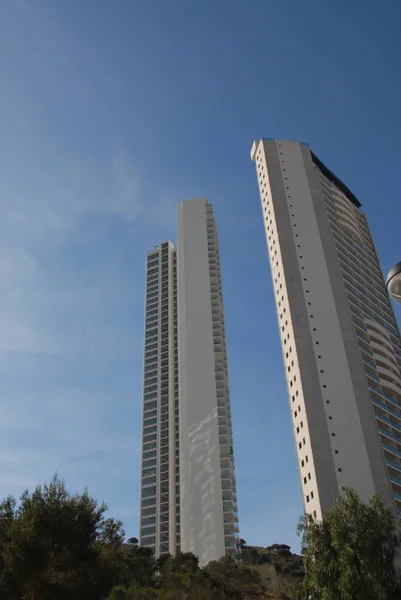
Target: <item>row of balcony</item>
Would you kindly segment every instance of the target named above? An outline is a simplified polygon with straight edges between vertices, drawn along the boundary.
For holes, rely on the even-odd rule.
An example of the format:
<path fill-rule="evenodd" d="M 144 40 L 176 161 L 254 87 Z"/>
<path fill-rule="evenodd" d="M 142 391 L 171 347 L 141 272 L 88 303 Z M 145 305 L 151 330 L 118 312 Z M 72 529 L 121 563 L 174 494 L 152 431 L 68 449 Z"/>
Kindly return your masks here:
<path fill-rule="evenodd" d="M 384 398 L 396 406 L 401 410 L 401 405 L 394 396 L 391 396 L 387 394 L 382 390 L 370 383 L 368 383 L 368 386 L 370 390 Z M 398 417 L 401 418 L 401 413 L 396 412 L 392 414 L 394 414 Z M 389 411 L 391 410 L 390 408 Z"/>

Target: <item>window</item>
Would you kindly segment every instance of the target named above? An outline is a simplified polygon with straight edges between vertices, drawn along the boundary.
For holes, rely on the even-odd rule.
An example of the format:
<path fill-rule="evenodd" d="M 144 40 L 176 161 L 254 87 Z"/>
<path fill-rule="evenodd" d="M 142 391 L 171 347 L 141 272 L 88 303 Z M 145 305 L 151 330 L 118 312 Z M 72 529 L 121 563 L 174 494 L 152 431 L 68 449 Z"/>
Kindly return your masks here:
<path fill-rule="evenodd" d="M 156 483 L 156 478 L 154 475 L 153 477 L 149 477 L 145 478 L 142 479 L 142 485 L 149 485 L 155 483 Z"/>
<path fill-rule="evenodd" d="M 156 467 L 152 467 L 152 468 L 143 469 L 142 474 L 142 476 L 156 475 Z"/>
<path fill-rule="evenodd" d="M 156 504 L 156 497 L 152 497 L 154 498 L 143 498 L 142 501 L 142 506 L 151 506 Z"/>
<path fill-rule="evenodd" d="M 147 443 L 143 445 L 143 450 L 144 452 L 151 449 L 155 449 L 156 447 L 156 443 L 154 442 L 150 443 Z"/>
<path fill-rule="evenodd" d="M 151 451 L 147 452 L 144 452 L 143 455 L 143 459 L 145 460 L 147 459 L 156 457 L 156 451 Z"/>
<path fill-rule="evenodd" d="M 154 384 L 152 385 L 146 385 L 146 387 L 144 389 L 144 394 L 146 395 L 146 399 L 152 399 L 158 396 L 150 393 L 156 391 L 158 386 L 156 385 L 158 384 Z"/>

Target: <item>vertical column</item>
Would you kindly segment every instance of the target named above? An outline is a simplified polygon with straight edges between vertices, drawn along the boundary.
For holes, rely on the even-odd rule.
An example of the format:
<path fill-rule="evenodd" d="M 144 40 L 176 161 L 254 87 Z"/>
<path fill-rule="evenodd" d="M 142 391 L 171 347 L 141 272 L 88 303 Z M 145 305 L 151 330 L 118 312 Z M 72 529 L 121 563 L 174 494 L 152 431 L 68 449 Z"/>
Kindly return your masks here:
<path fill-rule="evenodd" d="M 174 301 L 173 307 L 174 321 L 174 422 L 174 450 L 175 478 L 174 482 L 175 486 L 175 551 L 180 552 L 180 460 L 179 437 L 179 381 L 178 358 L 178 294 L 177 261 L 177 252 L 174 250 L 173 261 L 173 269 L 174 291 L 173 299 Z"/>
<path fill-rule="evenodd" d="M 210 286 L 215 366 L 216 391 L 219 433 L 220 461 L 222 488 L 223 514 L 225 546 L 225 552 L 230 555 L 235 556 L 238 552 L 239 534 L 233 445 L 229 386 L 224 316 L 218 239 L 212 206 L 208 205 L 206 209 L 207 219 L 207 228 Z"/>
<path fill-rule="evenodd" d="M 201 566 L 224 555 L 225 551 L 218 411 L 216 393 L 215 358 L 212 316 L 211 285 L 209 266 L 208 234 L 206 212 L 207 202 L 204 198 L 184 202 L 179 205 L 178 238 L 178 295 L 179 311 L 178 315 L 179 353 L 180 452 L 181 514 L 181 549 L 198 555 Z"/>
<path fill-rule="evenodd" d="M 160 294 L 160 415 L 159 442 L 159 496 L 160 500 L 159 511 L 160 526 L 159 531 L 159 554 L 168 553 L 171 549 L 170 536 L 175 536 L 175 520 L 171 518 L 175 509 L 175 495 L 171 493 L 171 483 L 175 478 L 175 466 L 172 461 L 171 452 L 172 441 L 170 435 L 171 411 L 171 405 L 174 401 L 174 353 L 173 349 L 174 339 L 173 329 L 174 325 L 173 302 L 173 249 L 171 242 L 166 242 L 161 245 L 161 271 Z M 171 523 L 174 530 L 171 532 Z"/>
<path fill-rule="evenodd" d="M 157 495 L 156 496 L 157 480 L 158 392 L 158 366 L 159 322 L 159 282 L 160 274 L 159 249 L 157 248 L 152 252 L 148 254 L 146 266 L 145 319 L 144 336 L 143 411 L 142 438 L 141 477 L 139 540 L 140 544 L 156 550 Z"/>

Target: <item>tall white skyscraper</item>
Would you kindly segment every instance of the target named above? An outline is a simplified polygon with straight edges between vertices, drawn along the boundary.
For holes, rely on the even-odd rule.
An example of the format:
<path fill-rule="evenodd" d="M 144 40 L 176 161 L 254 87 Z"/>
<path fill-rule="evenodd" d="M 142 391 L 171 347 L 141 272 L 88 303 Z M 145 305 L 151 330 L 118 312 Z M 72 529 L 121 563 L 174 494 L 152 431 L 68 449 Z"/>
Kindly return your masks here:
<path fill-rule="evenodd" d="M 151 547 L 157 556 L 167 552 L 174 554 L 179 550 L 196 554 L 203 565 L 226 554 L 236 555 L 238 551 L 238 522 L 226 346 L 218 242 L 212 207 L 203 198 L 180 203 L 178 210 L 178 237 L 176 250 L 171 242 L 165 242 L 148 253 L 146 267 L 146 288 L 143 398 L 143 426 L 141 472 L 140 545 Z"/>
<path fill-rule="evenodd" d="M 263 139 L 254 142 L 250 157 L 255 161 L 268 249 L 296 449 L 305 511 L 317 518 L 330 506 L 342 485 L 356 489 L 365 501 L 375 492 L 401 516 L 401 339 L 391 305 L 387 296 L 381 270 L 366 218 L 356 197 L 316 156 L 306 144 L 283 140 Z"/>

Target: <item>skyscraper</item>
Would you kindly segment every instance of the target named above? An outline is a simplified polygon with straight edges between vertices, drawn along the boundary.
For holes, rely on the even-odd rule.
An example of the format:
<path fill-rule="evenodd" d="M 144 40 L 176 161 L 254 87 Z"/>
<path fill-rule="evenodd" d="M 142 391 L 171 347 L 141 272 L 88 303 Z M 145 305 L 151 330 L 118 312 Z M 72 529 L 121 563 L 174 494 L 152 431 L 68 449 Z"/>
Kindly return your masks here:
<path fill-rule="evenodd" d="M 317 157 L 306 144 L 284 140 L 262 139 L 253 143 L 251 158 L 255 161 L 268 249 L 294 435 L 305 511 L 317 518 L 330 506 L 342 485 L 356 489 L 365 501 L 375 492 L 401 516 L 401 339 L 391 305 L 387 296 L 382 273 L 366 218 L 356 197 Z"/>
<path fill-rule="evenodd" d="M 143 398 L 143 424 L 141 474 L 140 545 L 151 547 L 157 556 L 167 552 L 189 551 L 199 556 L 201 566 L 226 554 L 237 555 L 238 520 L 226 347 L 218 241 L 212 208 L 204 198 L 182 202 L 178 209 L 178 238 L 176 250 L 171 242 L 165 242 L 148 253 L 146 265 L 146 287 Z"/>

